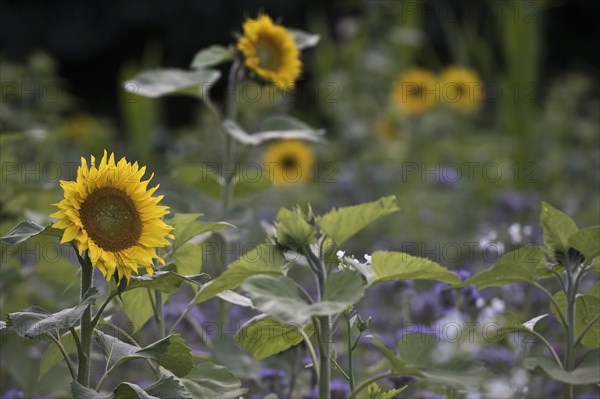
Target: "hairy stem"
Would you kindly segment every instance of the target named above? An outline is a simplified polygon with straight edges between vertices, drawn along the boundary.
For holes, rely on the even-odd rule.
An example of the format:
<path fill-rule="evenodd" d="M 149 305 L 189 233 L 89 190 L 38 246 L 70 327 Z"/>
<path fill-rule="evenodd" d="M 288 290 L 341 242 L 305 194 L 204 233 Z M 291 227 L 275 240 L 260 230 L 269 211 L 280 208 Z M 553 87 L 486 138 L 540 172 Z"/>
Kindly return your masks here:
<path fill-rule="evenodd" d="M 91 341 L 93 330 L 91 323 L 91 303 L 84 311 L 80 319 L 81 337 L 81 352 L 78 357 L 78 369 L 77 380 L 82 386 L 89 387 L 89 381 L 91 358 Z M 80 297 L 82 301 L 92 286 L 93 267 L 89 258 L 86 252 L 83 257 L 78 254 L 78 258 L 81 265 L 81 284 Z"/>

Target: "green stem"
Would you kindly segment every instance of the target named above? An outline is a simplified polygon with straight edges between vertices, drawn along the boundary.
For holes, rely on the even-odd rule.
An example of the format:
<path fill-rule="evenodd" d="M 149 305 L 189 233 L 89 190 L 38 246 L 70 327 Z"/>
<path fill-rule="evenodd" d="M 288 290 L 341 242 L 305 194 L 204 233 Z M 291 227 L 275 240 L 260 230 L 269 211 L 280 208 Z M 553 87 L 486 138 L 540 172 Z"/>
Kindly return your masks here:
<path fill-rule="evenodd" d="M 317 377 L 319 376 L 319 371 L 318 364 L 319 364 L 315 349 L 307 334 L 306 334 L 302 328 L 299 331 L 303 338 L 309 352 L 309 354 L 313 362 L 313 366 L 316 371 Z"/>
<path fill-rule="evenodd" d="M 347 338 L 348 352 L 348 373 L 350 389 L 352 391 L 354 391 L 355 385 L 353 370 L 353 344 L 352 339 L 351 320 L 350 307 L 346 313 Z"/>
<path fill-rule="evenodd" d="M 330 399 L 330 394 L 331 364 L 331 359 L 330 355 L 331 351 L 331 343 L 329 342 L 330 333 L 329 328 L 330 324 L 330 320 L 329 316 L 321 316 L 319 319 L 319 323 L 320 333 L 318 337 L 321 341 L 320 365 L 319 380 L 319 399 Z"/>
<path fill-rule="evenodd" d="M 556 301 L 553 296 L 547 289 L 537 282 L 534 282 L 533 285 L 534 286 L 544 293 L 549 299 L 554 306 L 561 322 L 565 329 L 567 328 L 567 321 L 564 314 L 559 305 Z"/>
<path fill-rule="evenodd" d="M 93 328 L 95 328 L 99 321 L 101 317 L 103 312 L 112 299 L 116 296 L 117 296 L 117 292 L 113 294 L 109 294 L 99 309 L 91 322 L 92 329 Z"/>
<path fill-rule="evenodd" d="M 576 303 L 576 299 L 578 280 L 580 280 L 573 275 L 571 260 L 567 256 L 567 261 L 565 266 L 566 274 L 566 297 L 567 301 L 566 328 L 565 358 L 564 365 L 566 371 L 573 371 L 575 367 L 575 346 L 576 342 L 575 331 Z M 572 385 L 566 384 L 564 388 L 564 394 L 565 398 L 572 399 L 574 394 Z"/>
<path fill-rule="evenodd" d="M 74 367 L 70 359 L 68 354 L 65 349 L 60 340 L 55 337 L 50 333 L 46 333 L 47 336 L 56 344 L 64 359 L 67 364 L 70 373 L 72 378 L 75 380 L 77 377 Z"/>
<path fill-rule="evenodd" d="M 91 358 L 91 341 L 93 330 L 91 323 L 91 304 L 83 311 L 80 322 L 81 334 L 81 349 L 82 353 L 78 356 L 78 369 L 77 380 L 82 386 L 89 387 L 89 381 Z M 81 265 L 81 286 L 80 297 L 82 301 L 92 286 L 93 272 L 93 267 L 87 253 L 82 257 L 77 252 L 79 261 Z"/>
<path fill-rule="evenodd" d="M 158 290 L 155 290 L 155 315 L 156 327 L 157 331 L 156 335 L 157 341 L 165 337 L 165 330 L 163 310 L 163 303 L 162 292 Z"/>
<path fill-rule="evenodd" d="M 223 216 L 227 214 L 233 202 L 233 182 L 235 178 L 235 165 L 232 165 L 234 154 L 234 143 L 229 133 L 223 130 L 224 137 L 222 154 L 224 162 L 222 200 L 222 208 Z M 235 59 L 230 68 L 228 79 L 225 106 L 225 117 L 231 120 L 235 120 L 237 116 L 236 96 L 237 90 L 237 78 L 239 66 L 239 62 Z"/>
<path fill-rule="evenodd" d="M 84 351 L 81 342 L 77 333 L 77 332 L 74 327 L 70 327 L 69 329 L 72 335 L 76 345 L 77 351 L 78 359 L 83 357 Z"/>

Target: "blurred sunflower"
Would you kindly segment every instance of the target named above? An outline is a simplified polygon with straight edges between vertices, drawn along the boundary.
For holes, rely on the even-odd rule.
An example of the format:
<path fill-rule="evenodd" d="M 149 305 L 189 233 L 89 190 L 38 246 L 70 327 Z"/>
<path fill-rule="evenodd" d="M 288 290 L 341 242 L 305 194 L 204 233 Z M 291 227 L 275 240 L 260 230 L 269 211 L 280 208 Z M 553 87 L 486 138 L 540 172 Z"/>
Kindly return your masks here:
<path fill-rule="evenodd" d="M 245 55 L 245 65 L 263 79 L 273 83 L 278 87 L 284 89 L 293 87 L 301 72 L 302 66 L 300 54 L 292 34 L 285 27 L 274 24 L 270 17 L 266 15 L 261 15 L 256 19 L 248 19 L 243 26 L 244 35 L 239 40 L 236 47 Z"/>
<path fill-rule="evenodd" d="M 310 179 L 314 162 L 314 154 L 312 149 L 306 142 L 299 140 L 283 140 L 273 143 L 268 147 L 263 156 L 263 162 L 269 173 L 269 178 L 277 185 L 284 185 L 303 182 Z"/>
<path fill-rule="evenodd" d="M 451 106 L 459 110 L 466 112 L 470 112 L 476 110 L 480 105 L 482 101 L 482 86 L 481 81 L 477 73 L 470 69 L 457 66 L 450 66 L 444 70 L 441 76 L 441 90 L 442 100 Z"/>
<path fill-rule="evenodd" d="M 174 238 L 170 232 L 174 229 L 160 219 L 168 213 L 168 207 L 157 205 L 164 196 L 152 197 L 159 186 L 147 189 L 150 179 L 142 181 L 146 168 L 139 168 L 137 163 L 131 164 L 124 157 L 116 164 L 112 153 L 109 158 L 105 152 L 98 166 L 95 165 L 95 158 L 91 156 L 91 163 L 88 167 L 86 159 L 82 157 L 75 181 L 60 181 L 64 192 L 64 199 L 55 205 L 60 209 L 50 217 L 60 219 L 52 226 L 64 230 L 61 243 L 66 243 L 76 239 L 78 252 L 82 255 L 86 249 L 93 265 L 99 269 L 108 281 L 117 272 L 118 281 L 124 276 L 129 280 L 133 271 L 138 274 L 138 267 L 144 267 L 151 276 L 153 272 L 152 266 L 155 258 L 164 265 L 163 259 L 156 255 L 156 248 L 170 244 L 167 238 Z"/>
<path fill-rule="evenodd" d="M 425 69 L 418 68 L 414 68 L 401 75 L 394 85 L 393 95 L 396 106 L 402 111 L 408 114 L 417 114 L 425 112 L 434 106 L 437 101 L 437 81 L 435 75 L 431 72 Z"/>

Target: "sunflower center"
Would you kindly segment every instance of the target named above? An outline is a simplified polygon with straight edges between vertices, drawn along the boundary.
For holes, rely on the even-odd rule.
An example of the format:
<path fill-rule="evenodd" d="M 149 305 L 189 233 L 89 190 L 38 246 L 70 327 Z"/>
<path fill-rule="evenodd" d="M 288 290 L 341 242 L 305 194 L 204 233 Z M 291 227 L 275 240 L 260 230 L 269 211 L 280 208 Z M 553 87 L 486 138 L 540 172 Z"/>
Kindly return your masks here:
<path fill-rule="evenodd" d="M 138 240 L 141 235 L 142 225 L 140 215 L 132 200 L 124 191 L 111 187 L 104 187 L 96 190 L 89 195 L 81 205 L 80 214 L 84 228 L 92 240 L 101 248 L 108 251 L 115 252 L 137 245 Z"/>
<path fill-rule="evenodd" d="M 297 163 L 296 158 L 290 155 L 286 155 L 281 159 L 282 168 L 287 169 L 292 168 L 297 166 Z"/>
<path fill-rule="evenodd" d="M 264 69 L 275 70 L 279 69 L 281 62 L 280 51 L 279 47 L 271 38 L 262 36 L 258 40 L 256 46 L 256 51 L 259 61 L 259 66 Z"/>

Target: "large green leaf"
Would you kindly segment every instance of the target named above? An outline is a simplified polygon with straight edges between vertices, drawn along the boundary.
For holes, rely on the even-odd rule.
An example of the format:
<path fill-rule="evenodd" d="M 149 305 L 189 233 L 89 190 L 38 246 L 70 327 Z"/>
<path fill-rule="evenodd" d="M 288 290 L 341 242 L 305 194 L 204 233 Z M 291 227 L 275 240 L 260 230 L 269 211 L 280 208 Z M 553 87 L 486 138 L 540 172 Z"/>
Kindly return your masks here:
<path fill-rule="evenodd" d="M 210 362 L 205 362 L 195 365 L 191 372 L 185 378 L 179 379 L 194 399 L 236 399 L 243 395 L 247 390 L 241 387 L 241 383 L 239 379 L 224 367 Z"/>
<path fill-rule="evenodd" d="M 152 317 L 154 313 L 150 300 L 149 291 L 144 289 L 138 289 L 122 293 L 122 301 L 121 305 L 125 314 L 126 314 L 131 323 L 128 329 L 133 333 L 135 333 L 141 329 Z"/>
<path fill-rule="evenodd" d="M 272 245 L 262 244 L 256 247 L 241 257 L 235 262 L 229 265 L 222 275 L 203 286 L 197 299 L 197 303 L 203 302 L 214 297 L 214 296 L 223 291 L 236 289 L 250 276 L 263 274 L 272 275 L 283 275 L 282 267 L 284 262 L 284 258 L 279 249 Z"/>
<path fill-rule="evenodd" d="M 507 253 L 502 256 L 497 263 L 490 268 L 481 272 L 467 280 L 459 284 L 455 284 L 454 287 L 462 287 L 470 285 L 475 285 L 479 289 L 484 289 L 490 287 L 500 286 L 522 282 L 533 283 L 539 275 L 539 271 L 547 268 L 547 263 L 545 258 L 543 248 L 536 246 L 528 246 Z"/>
<path fill-rule="evenodd" d="M 92 287 L 78 306 L 62 310 L 56 313 L 51 313 L 41 308 L 33 306 L 21 312 L 10 313 L 8 323 L 19 336 L 31 339 L 42 335 L 48 332 L 63 331 L 78 324 L 83 313 L 87 307 L 93 304 L 98 295 L 98 291 Z"/>
<path fill-rule="evenodd" d="M 171 271 L 155 271 L 152 276 L 148 275 L 132 276 L 129 282 L 123 292 L 125 292 L 140 288 L 144 288 L 156 290 L 163 292 L 170 293 L 176 292 L 184 282 L 193 285 L 199 285 L 210 280 L 210 276 L 205 273 L 189 276 L 184 276 Z"/>
<path fill-rule="evenodd" d="M 193 366 L 191 350 L 185 344 L 184 340 L 177 334 L 172 334 L 143 348 L 137 347 L 124 342 L 115 337 L 103 333 L 98 330 L 96 338 L 99 348 L 107 359 L 107 363 L 109 368 L 115 367 L 127 361 L 142 358 L 155 360 L 163 367 L 173 372 L 176 376 L 181 377 L 186 375 L 191 371 Z"/>
<path fill-rule="evenodd" d="M 528 358 L 524 360 L 524 364 L 528 369 L 533 370 L 537 368 L 541 369 L 554 380 L 564 383 L 574 385 L 580 385 L 595 384 L 600 382 L 600 351 L 594 350 L 588 354 L 582 363 L 574 370 L 570 372 L 563 369 L 554 361 L 550 358 L 540 357 Z"/>
<path fill-rule="evenodd" d="M 62 237 L 63 231 L 50 226 L 42 227 L 28 220 L 21 222 L 2 237 L 0 237 L 0 242 L 10 245 L 16 245 L 25 241 L 30 238 L 39 234 L 45 234 L 58 237 Z"/>
<path fill-rule="evenodd" d="M 336 244 L 340 246 L 348 239 L 378 219 L 389 214 L 399 211 L 395 196 L 387 196 L 376 201 L 353 206 L 334 209 L 328 213 L 318 218 L 318 224 L 326 235 L 333 239 Z"/>
<path fill-rule="evenodd" d="M 399 341 L 397 354 L 383 345 L 378 338 L 374 336 L 374 343 L 382 352 L 392 367 L 392 371 L 396 374 L 415 376 L 426 380 L 431 383 L 463 389 L 468 388 L 475 388 L 481 385 L 485 373 L 484 369 L 470 362 L 439 364 L 435 361 L 434 352 L 438 343 L 437 337 L 429 334 L 408 334 Z"/>
<path fill-rule="evenodd" d="M 178 273 L 184 275 L 189 275 L 200 274 L 202 267 L 202 247 L 198 244 L 187 242 L 180 246 L 173 255 L 173 263 L 174 263 Z"/>
<path fill-rule="evenodd" d="M 555 251 L 559 251 L 566 254 L 569 246 L 568 241 L 569 237 L 576 233 L 578 229 L 574 221 L 567 215 L 545 202 L 542 202 L 540 220 L 543 227 L 543 231 L 544 241 L 548 247 Z"/>
<path fill-rule="evenodd" d="M 224 62 L 232 60 L 236 51 L 231 47 L 227 48 L 222 46 L 217 45 L 213 45 L 196 53 L 190 66 L 192 68 L 205 68 L 211 66 L 217 65 Z"/>
<path fill-rule="evenodd" d="M 173 232 L 175 238 L 173 242 L 173 252 L 177 251 L 179 247 L 194 237 L 207 232 L 212 232 L 220 230 L 226 227 L 234 227 L 226 222 L 205 222 L 196 220 L 204 214 L 197 213 L 187 214 L 178 213 L 167 222 L 176 229 Z"/>
<path fill-rule="evenodd" d="M 242 168 L 236 175 L 234 179 L 235 184 L 233 190 L 233 194 L 235 198 L 241 198 L 263 192 L 269 190 L 273 185 L 272 181 L 268 178 L 268 174 L 257 168 L 256 169 L 248 167 L 249 168 Z"/>
<path fill-rule="evenodd" d="M 258 145 L 265 142 L 275 140 L 284 140 L 297 139 L 315 142 L 322 142 L 325 131 L 322 129 L 296 129 L 292 130 L 288 129 L 282 130 L 272 130 L 249 134 L 233 120 L 227 119 L 222 122 L 222 127 L 229 135 L 242 144 L 249 145 Z"/>
<path fill-rule="evenodd" d="M 600 283 L 596 283 L 591 289 L 584 293 L 577 295 L 576 302 L 575 327 L 576 337 L 578 337 L 586 326 L 600 313 Z M 600 348 L 600 319 L 596 319 L 581 341 L 583 345 L 591 349 Z M 558 291 L 553 298 L 560 308 L 565 317 L 567 313 L 567 302 L 566 297 L 563 291 Z M 551 304 L 551 309 L 558 319 L 558 312 L 554 304 Z"/>
<path fill-rule="evenodd" d="M 413 256 L 405 253 L 397 252 L 378 251 L 372 254 L 372 266 L 376 277 L 373 283 L 377 283 L 398 280 L 430 280 L 441 281 L 449 283 L 456 283 L 461 280 L 457 275 L 449 271 L 440 265 L 428 259 Z"/>
<path fill-rule="evenodd" d="M 221 74 L 219 71 L 210 69 L 199 69 L 191 71 L 176 69 L 158 69 L 140 73 L 131 80 L 124 82 L 123 86 L 129 93 L 147 97 L 158 97 L 175 94 L 190 95 L 202 98 L 206 97 L 207 93 L 210 88 L 219 78 Z"/>
<path fill-rule="evenodd" d="M 359 301 L 364 291 L 362 280 L 357 274 L 351 271 L 341 271 L 330 275 L 325 284 L 323 297 L 321 301 L 312 304 L 308 303 L 300 297 L 295 282 L 286 276 L 256 276 L 248 278 L 241 287 L 249 293 L 254 307 L 270 315 L 277 320 L 283 323 L 289 323 L 302 324 L 313 316 L 325 316 L 338 314 Z"/>
<path fill-rule="evenodd" d="M 270 316 L 264 314 L 255 317 L 242 326 L 236 336 L 236 343 L 244 350 L 252 354 L 258 360 L 266 358 L 281 352 L 293 346 L 297 345 L 303 341 L 302 334 L 298 331 L 302 327 L 308 336 L 314 334 L 314 329 L 311 323 L 307 326 L 296 324 L 287 324 L 281 323 Z"/>
<path fill-rule="evenodd" d="M 191 395 L 178 380 L 171 376 L 162 376 L 160 380 L 149 386 L 144 389 L 133 383 L 125 382 L 119 384 L 113 393 L 105 394 L 101 394 L 91 388 L 87 388 L 75 381 L 71 382 L 71 391 L 74 398 L 83 399 L 178 399 L 192 399 Z"/>
<path fill-rule="evenodd" d="M 600 227 L 593 227 L 580 230 L 575 233 L 568 238 L 567 243 L 568 246 L 576 249 L 583 254 L 586 260 L 591 260 L 600 254 Z"/>
<path fill-rule="evenodd" d="M 293 211 L 283 208 L 278 213 L 276 219 L 276 226 L 277 230 L 276 239 L 278 244 L 288 248 L 297 250 L 315 242 L 316 242 L 316 229 L 307 222 L 300 209 Z"/>
<path fill-rule="evenodd" d="M 212 168 L 210 166 L 201 164 L 202 165 L 186 165 L 176 168 L 172 173 L 174 178 L 198 190 L 202 193 L 215 198 L 219 198 L 221 194 L 221 179 L 216 171 Z"/>

